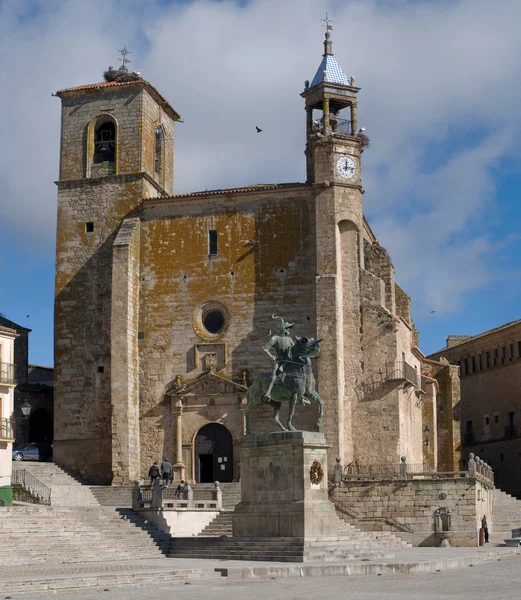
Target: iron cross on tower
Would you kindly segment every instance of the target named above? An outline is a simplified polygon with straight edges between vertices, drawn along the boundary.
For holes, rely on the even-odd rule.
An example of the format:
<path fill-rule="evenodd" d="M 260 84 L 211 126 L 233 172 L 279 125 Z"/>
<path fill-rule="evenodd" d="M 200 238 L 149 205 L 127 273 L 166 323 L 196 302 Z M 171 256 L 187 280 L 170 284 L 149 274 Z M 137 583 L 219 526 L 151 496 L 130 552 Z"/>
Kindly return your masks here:
<path fill-rule="evenodd" d="M 329 24 L 335 22 L 331 20 L 328 18 L 328 14 L 326 11 L 326 15 L 325 19 L 320 20 L 326 23 L 326 25 L 325 26 L 327 31 L 332 30 L 334 30 L 333 29 L 332 25 Z"/>
<path fill-rule="evenodd" d="M 125 46 L 119 51 L 121 53 L 122 57 L 123 58 L 119 59 L 122 63 L 122 70 L 124 71 L 128 71 L 127 65 L 131 62 L 127 57 L 131 52 L 127 49 L 125 44 Z"/>

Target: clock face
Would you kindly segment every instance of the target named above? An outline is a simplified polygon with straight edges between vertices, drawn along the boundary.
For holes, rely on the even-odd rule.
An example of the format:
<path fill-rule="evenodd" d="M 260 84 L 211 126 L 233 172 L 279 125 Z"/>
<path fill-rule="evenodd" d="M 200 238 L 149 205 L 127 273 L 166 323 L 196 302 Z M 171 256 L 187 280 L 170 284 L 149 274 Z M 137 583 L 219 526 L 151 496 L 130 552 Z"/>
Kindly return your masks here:
<path fill-rule="evenodd" d="M 346 156 L 342 156 L 337 159 L 336 165 L 337 171 L 340 176 L 346 179 L 350 179 L 354 177 L 356 172 L 356 166 L 355 162 L 352 157 Z"/>

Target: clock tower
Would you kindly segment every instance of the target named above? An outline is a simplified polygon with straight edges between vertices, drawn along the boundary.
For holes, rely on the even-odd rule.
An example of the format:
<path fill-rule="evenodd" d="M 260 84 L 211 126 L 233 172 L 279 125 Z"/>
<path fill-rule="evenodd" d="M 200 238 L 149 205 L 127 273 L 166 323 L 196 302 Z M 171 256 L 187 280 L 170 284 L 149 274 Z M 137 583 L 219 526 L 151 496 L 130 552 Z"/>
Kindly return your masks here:
<path fill-rule="evenodd" d="M 346 76 L 334 58 L 329 25 L 325 37 L 322 61 L 311 83 L 307 80 L 301 96 L 305 99 L 306 119 L 306 137 L 307 183 L 313 187 L 315 201 L 316 303 L 317 337 L 322 339 L 321 359 L 317 364 L 320 396 L 328 400 L 323 429 L 332 451 L 346 463 L 352 461 L 356 426 L 353 422 L 363 368 L 361 302 L 361 273 L 364 267 L 363 247 L 364 223 L 362 204 L 361 168 L 360 159 L 366 137 L 358 134 L 357 115 L 357 94 L 360 89 L 354 85 L 354 78 Z"/>
<path fill-rule="evenodd" d="M 330 33 L 325 34 L 323 58 L 311 83 L 305 81 L 305 89 L 301 96 L 305 99 L 306 119 L 306 134 L 307 182 L 311 184 L 326 180 L 339 183 L 360 185 L 360 155 L 362 138 L 358 135 L 357 112 L 357 93 L 361 90 L 354 85 L 354 77 L 348 78 L 344 73 L 334 58 Z M 335 146 L 330 158 L 335 160 L 323 165 L 320 156 L 326 146 Z"/>

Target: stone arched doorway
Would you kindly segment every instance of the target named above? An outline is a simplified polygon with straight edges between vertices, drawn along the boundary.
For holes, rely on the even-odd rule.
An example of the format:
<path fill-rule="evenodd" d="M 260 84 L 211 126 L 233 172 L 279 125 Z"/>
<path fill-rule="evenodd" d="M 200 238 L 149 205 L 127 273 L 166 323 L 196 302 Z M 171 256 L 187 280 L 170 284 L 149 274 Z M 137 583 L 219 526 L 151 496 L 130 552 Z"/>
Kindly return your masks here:
<path fill-rule="evenodd" d="M 215 481 L 224 482 L 231 482 L 233 479 L 233 441 L 232 436 L 226 427 L 217 423 L 211 423 L 202 427 L 197 434 L 195 442 L 195 478 L 198 483 L 211 483 Z"/>
<path fill-rule="evenodd" d="M 53 423 L 48 411 L 44 408 L 39 408 L 30 413 L 29 424 L 29 442 L 52 444 L 53 440 Z"/>

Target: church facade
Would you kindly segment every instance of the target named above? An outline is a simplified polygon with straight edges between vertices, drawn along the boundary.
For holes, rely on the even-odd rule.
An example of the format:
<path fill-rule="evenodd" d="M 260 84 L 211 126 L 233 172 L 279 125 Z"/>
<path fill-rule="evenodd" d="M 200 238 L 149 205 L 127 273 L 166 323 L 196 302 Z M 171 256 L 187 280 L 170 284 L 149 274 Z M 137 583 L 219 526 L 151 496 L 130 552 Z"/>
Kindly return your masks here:
<path fill-rule="evenodd" d="M 62 124 L 58 206 L 55 313 L 55 461 L 98 483 L 125 484 L 146 475 L 150 463 L 165 456 L 174 464 L 176 477 L 200 482 L 237 480 L 240 476 L 240 447 L 245 428 L 246 389 L 258 374 L 273 369 L 262 348 L 277 323 L 274 314 L 296 323 L 293 333 L 322 339 L 320 357 L 314 364 L 318 391 L 325 404 L 322 429 L 330 446 L 329 461 L 339 456 L 344 464 L 397 464 L 404 455 L 410 464 L 424 462 L 425 399 L 436 402 L 435 380 L 421 377 L 422 354 L 417 351 L 408 295 L 395 283 L 393 264 L 369 227 L 363 213 L 362 156 L 368 141 L 357 125 L 357 85 L 346 77 L 333 56 L 330 35 L 327 31 L 322 60 L 314 79 L 305 85 L 307 182 L 270 184 L 173 195 L 174 127 L 180 116 L 151 84 L 140 78 L 115 78 L 106 82 L 61 90 Z M 317 406 L 298 406 L 294 424 L 299 428 L 316 429 Z M 264 404 L 253 414 L 252 429 L 256 432 L 273 430 L 272 409 Z"/>

